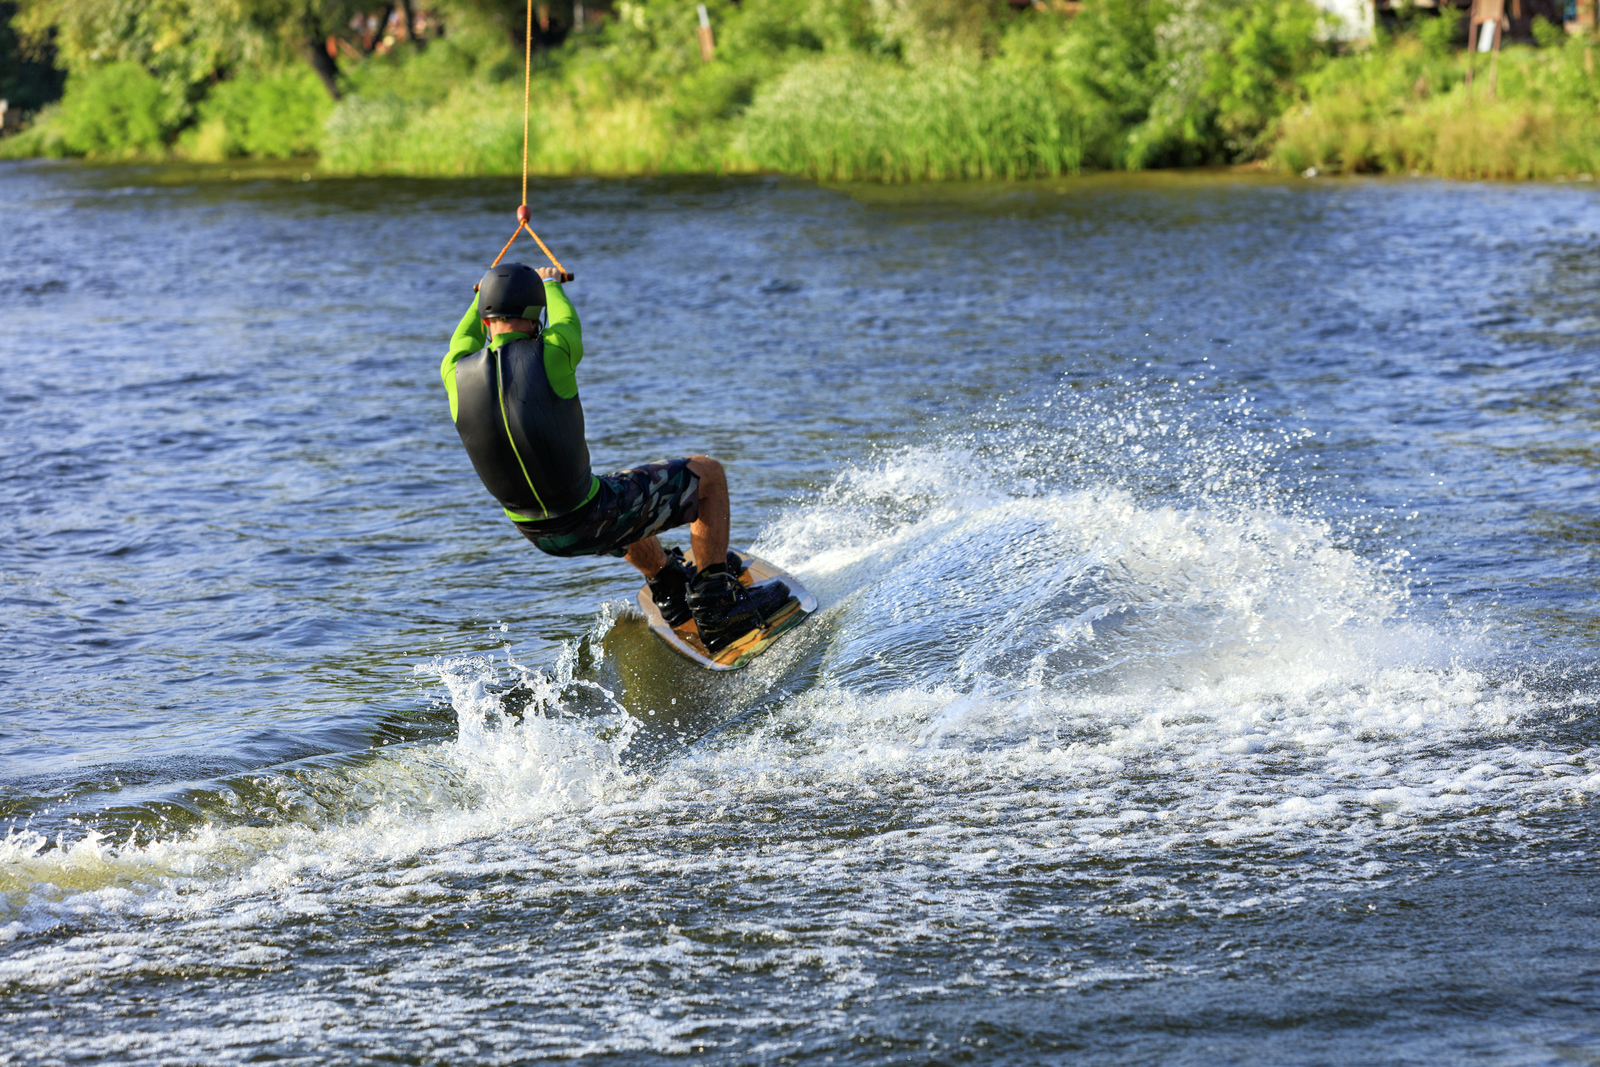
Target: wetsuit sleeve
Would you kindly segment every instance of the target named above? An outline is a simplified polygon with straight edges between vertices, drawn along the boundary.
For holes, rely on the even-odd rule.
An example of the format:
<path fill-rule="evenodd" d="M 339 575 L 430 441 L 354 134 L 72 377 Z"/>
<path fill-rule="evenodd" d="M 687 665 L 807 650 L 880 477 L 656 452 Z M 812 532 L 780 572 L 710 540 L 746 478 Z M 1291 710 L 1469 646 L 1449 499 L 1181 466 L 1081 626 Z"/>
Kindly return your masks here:
<path fill-rule="evenodd" d="M 482 349 L 488 341 L 478 311 L 478 298 L 475 293 L 472 303 L 460 321 L 451 339 L 448 350 L 441 364 L 441 374 L 448 394 L 452 421 L 457 417 L 458 403 L 455 370 L 459 360 Z"/>
<path fill-rule="evenodd" d="M 576 369 L 583 356 L 581 327 L 575 310 L 558 281 L 548 280 L 544 283 L 547 306 L 547 324 L 543 331 L 545 369 L 552 388 L 560 398 L 569 399 L 577 395 Z"/>

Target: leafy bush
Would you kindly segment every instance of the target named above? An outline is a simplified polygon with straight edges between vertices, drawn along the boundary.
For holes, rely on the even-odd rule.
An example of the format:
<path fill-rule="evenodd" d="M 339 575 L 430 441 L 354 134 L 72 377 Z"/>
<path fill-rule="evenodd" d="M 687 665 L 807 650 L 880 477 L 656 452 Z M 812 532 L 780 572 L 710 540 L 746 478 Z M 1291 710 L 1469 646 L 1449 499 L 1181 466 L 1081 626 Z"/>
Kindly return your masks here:
<path fill-rule="evenodd" d="M 1302 80 L 1320 65 L 1326 53 L 1322 14 L 1307 0 L 1094 0 L 1074 23 L 1058 51 L 1061 74 L 1083 105 L 1089 159 L 1103 166 L 1135 168 L 1241 162 L 1259 157 L 1278 117 L 1301 93 Z"/>
<path fill-rule="evenodd" d="M 68 78 L 66 91 L 53 119 L 62 145 L 68 153 L 100 157 L 131 157 L 162 152 L 170 127 L 166 118 L 172 112 L 159 81 L 141 66 L 130 62 L 117 62 L 75 74 Z"/>
<path fill-rule="evenodd" d="M 504 36 L 484 26 L 472 26 L 447 37 L 431 41 L 423 52 L 399 48 L 383 56 L 373 56 L 347 70 L 348 96 L 390 97 L 430 107 L 446 99 L 457 87 L 477 79 L 496 85 L 514 78 L 520 90 L 523 70 L 522 52 L 513 50 Z"/>
<path fill-rule="evenodd" d="M 299 67 L 261 75 L 250 74 L 218 84 L 199 106 L 199 125 L 183 142 L 190 158 L 216 160 L 237 156 L 280 158 L 309 154 L 315 150 L 332 103 L 315 74 L 309 68 Z"/>
<path fill-rule="evenodd" d="M 1222 156 L 1230 161 L 1258 158 L 1280 115 L 1304 93 L 1303 80 L 1320 66 L 1326 53 L 1321 42 L 1325 27 L 1322 13 L 1302 0 L 1271 0 L 1239 7 L 1226 14 L 1224 25 L 1225 46 L 1208 54 L 1204 93 L 1216 104 L 1215 128 L 1220 135 Z"/>

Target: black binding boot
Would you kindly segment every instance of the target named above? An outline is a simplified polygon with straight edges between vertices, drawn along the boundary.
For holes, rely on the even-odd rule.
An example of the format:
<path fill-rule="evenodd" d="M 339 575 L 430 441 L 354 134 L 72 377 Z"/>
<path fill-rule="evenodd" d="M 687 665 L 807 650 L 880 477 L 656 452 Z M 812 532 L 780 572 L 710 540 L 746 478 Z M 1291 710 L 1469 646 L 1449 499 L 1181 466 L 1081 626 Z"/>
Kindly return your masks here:
<path fill-rule="evenodd" d="M 724 565 L 712 565 L 697 575 L 689 588 L 687 602 L 696 623 L 702 643 L 709 653 L 714 654 L 750 631 L 766 626 L 769 619 L 778 613 L 791 598 L 791 590 L 782 580 L 774 579 L 748 587 L 740 585 Z"/>
<path fill-rule="evenodd" d="M 663 618 L 670 627 L 676 627 L 693 617 L 687 601 L 688 590 L 695 577 L 695 571 L 684 563 L 681 550 L 674 549 L 669 552 L 667 562 L 654 579 L 647 582 L 652 597 Z"/>
<path fill-rule="evenodd" d="M 693 617 L 687 602 L 687 594 L 698 573 L 693 565 L 686 562 L 681 548 L 674 547 L 667 550 L 668 564 L 658 573 L 656 578 L 647 582 L 653 599 L 668 625 L 675 628 Z M 731 549 L 727 552 L 727 572 L 735 581 L 748 569 L 741 557 Z"/>

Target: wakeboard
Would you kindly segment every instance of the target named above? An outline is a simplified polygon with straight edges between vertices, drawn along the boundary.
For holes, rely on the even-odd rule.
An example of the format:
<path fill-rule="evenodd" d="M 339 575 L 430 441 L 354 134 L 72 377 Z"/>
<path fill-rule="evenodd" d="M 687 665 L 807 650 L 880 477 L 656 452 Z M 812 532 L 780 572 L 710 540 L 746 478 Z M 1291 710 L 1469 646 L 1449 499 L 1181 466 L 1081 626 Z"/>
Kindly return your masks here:
<path fill-rule="evenodd" d="M 746 586 L 776 578 L 783 580 L 791 591 L 791 599 L 761 628 L 753 629 L 712 655 L 701 642 L 692 618 L 675 628 L 668 625 L 656 605 L 646 584 L 638 593 L 638 601 L 652 631 L 676 651 L 705 669 L 716 671 L 736 670 L 746 665 L 767 649 L 785 633 L 802 623 L 817 607 L 815 597 L 794 577 L 776 566 L 746 552 L 734 550 L 747 567 L 739 581 Z"/>

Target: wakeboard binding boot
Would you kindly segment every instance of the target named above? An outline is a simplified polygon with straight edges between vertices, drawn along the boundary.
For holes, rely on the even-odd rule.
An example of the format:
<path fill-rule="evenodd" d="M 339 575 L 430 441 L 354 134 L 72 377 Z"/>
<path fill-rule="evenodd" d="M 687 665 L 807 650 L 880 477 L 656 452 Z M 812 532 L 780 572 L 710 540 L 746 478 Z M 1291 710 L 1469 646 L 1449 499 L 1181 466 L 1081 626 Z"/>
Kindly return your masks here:
<path fill-rule="evenodd" d="M 647 582 L 653 599 L 663 618 L 671 628 L 676 628 L 693 617 L 687 602 L 687 593 L 697 574 L 696 568 L 685 560 L 683 550 L 677 546 L 667 550 L 667 563 L 655 578 Z M 736 581 L 748 568 L 738 553 L 731 549 L 727 552 L 727 571 Z"/>
<path fill-rule="evenodd" d="M 778 578 L 746 587 L 741 585 L 725 563 L 709 566 L 698 574 L 689 587 L 687 602 L 697 627 L 701 641 L 708 653 L 714 655 L 737 639 L 754 630 L 765 628 L 769 622 L 791 599 L 791 589 Z"/>
<path fill-rule="evenodd" d="M 653 600 L 668 626 L 675 628 L 688 621 L 693 616 L 687 601 L 689 588 L 696 576 L 694 568 L 685 563 L 681 549 L 675 548 L 669 550 L 666 564 L 655 577 L 647 582 Z"/>
<path fill-rule="evenodd" d="M 667 563 L 655 578 L 647 582 L 653 600 L 669 627 L 676 628 L 693 617 L 687 602 L 688 590 L 697 577 L 697 568 L 686 562 L 682 548 L 674 547 L 667 550 Z M 739 554 L 731 549 L 727 553 L 726 569 L 735 582 L 748 569 Z"/>

